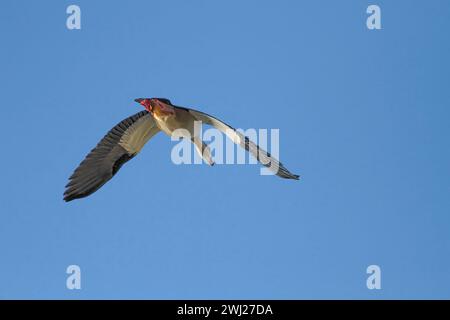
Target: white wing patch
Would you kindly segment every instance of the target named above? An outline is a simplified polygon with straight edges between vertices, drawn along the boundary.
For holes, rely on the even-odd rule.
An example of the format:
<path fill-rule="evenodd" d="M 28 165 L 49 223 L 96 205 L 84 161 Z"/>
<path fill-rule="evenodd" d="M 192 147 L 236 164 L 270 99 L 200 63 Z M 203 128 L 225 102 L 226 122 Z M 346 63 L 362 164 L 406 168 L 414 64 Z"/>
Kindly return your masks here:
<path fill-rule="evenodd" d="M 156 125 L 155 121 L 150 113 L 138 120 L 129 128 L 125 132 L 119 142 L 120 145 L 124 148 L 131 154 L 135 154 L 139 153 L 148 140 L 160 130 Z"/>

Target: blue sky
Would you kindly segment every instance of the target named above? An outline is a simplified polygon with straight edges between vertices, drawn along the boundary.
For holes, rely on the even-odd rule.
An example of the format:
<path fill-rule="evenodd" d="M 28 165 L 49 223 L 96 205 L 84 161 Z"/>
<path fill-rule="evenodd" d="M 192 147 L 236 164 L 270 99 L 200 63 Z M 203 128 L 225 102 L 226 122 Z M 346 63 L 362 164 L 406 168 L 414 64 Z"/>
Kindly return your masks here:
<path fill-rule="evenodd" d="M 118 298 L 183 299 L 252 298 L 257 299 L 346 298 L 450 298 L 450 190 L 449 105 L 450 43 L 448 39 L 450 3 L 446 1 L 194 1 L 46 1 L 2 1 L 0 8 L 0 65 L 2 144 L 0 196 L 0 298 Z M 152 139 L 139 156 L 125 165 L 116 177 L 91 197 L 65 204 L 61 199 L 68 176 L 88 152 L 113 125 L 141 109 L 132 99 L 143 96 L 169 97 L 174 103 L 206 111 L 239 128 L 280 128 L 280 158 L 290 170 L 302 176 L 301 181 L 288 181 L 271 176 L 261 176 L 256 165 L 192 165 L 176 166 L 169 160 L 173 141 L 161 134 Z M 382 30 L 366 29 L 366 7 L 372 3 L 381 6 Z M 366 267 L 373 264 L 382 267 L 381 291 L 366 289 Z M 80 265 L 82 290 L 67 290 L 65 268 L 72 264 Z M 66 7 L 71 4 L 80 5 L 82 30 L 66 29 Z"/>

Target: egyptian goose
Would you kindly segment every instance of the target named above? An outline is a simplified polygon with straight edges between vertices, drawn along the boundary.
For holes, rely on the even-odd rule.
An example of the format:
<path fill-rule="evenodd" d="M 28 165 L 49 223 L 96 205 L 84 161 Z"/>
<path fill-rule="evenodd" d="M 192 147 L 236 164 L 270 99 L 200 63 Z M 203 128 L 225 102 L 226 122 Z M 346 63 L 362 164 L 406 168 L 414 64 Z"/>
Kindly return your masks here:
<path fill-rule="evenodd" d="M 198 137 L 194 136 L 194 121 L 200 121 L 214 127 L 229 137 L 232 141 L 251 153 L 261 163 L 270 169 L 276 167 L 276 175 L 283 178 L 299 180 L 299 176 L 291 173 L 276 159 L 245 136 L 220 120 L 205 113 L 188 108 L 173 105 L 167 98 L 139 98 L 134 100 L 141 104 L 146 110 L 137 113 L 123 120 L 110 130 L 90 153 L 85 158 L 70 177 L 64 193 L 64 200 L 69 201 L 88 196 L 96 191 L 116 174 L 122 165 L 137 155 L 149 139 L 161 130 L 170 136 L 176 129 L 185 129 L 196 149 L 208 164 L 214 165 L 208 146 Z"/>

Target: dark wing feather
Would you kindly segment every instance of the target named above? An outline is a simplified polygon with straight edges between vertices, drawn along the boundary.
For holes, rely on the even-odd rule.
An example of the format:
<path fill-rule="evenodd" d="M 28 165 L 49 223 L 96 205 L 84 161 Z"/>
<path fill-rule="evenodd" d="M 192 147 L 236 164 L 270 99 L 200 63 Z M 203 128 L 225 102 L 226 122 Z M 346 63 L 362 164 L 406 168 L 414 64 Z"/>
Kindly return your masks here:
<path fill-rule="evenodd" d="M 146 111 L 142 111 L 125 119 L 112 128 L 79 165 L 69 179 L 64 195 L 64 201 L 70 201 L 79 198 L 85 197 L 93 193 L 113 177 L 121 167 L 125 163 L 134 157 L 151 137 L 159 131 L 155 124 L 152 116 Z"/>
<path fill-rule="evenodd" d="M 299 175 L 293 174 L 286 168 L 277 159 L 273 157 L 266 151 L 253 142 L 247 137 L 232 127 L 220 120 L 203 112 L 187 108 L 183 108 L 190 112 L 196 119 L 212 126 L 224 133 L 234 142 L 247 150 L 263 165 L 269 169 L 278 168 L 275 174 L 283 178 L 299 180 Z"/>

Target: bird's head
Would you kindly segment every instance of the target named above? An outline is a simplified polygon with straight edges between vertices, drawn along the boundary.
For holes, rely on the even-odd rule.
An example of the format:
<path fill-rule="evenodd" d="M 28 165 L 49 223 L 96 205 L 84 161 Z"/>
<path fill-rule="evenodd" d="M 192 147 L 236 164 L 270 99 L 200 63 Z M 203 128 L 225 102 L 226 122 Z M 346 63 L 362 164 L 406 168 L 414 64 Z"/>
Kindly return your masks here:
<path fill-rule="evenodd" d="M 153 107 L 152 102 L 153 99 L 149 98 L 138 98 L 134 101 L 142 105 L 147 111 L 151 112 Z"/>
<path fill-rule="evenodd" d="M 139 98 L 135 99 L 135 101 L 142 105 L 147 111 L 152 112 L 154 107 L 157 105 L 160 105 L 161 103 L 171 105 L 171 103 L 169 99 L 161 98 Z"/>

